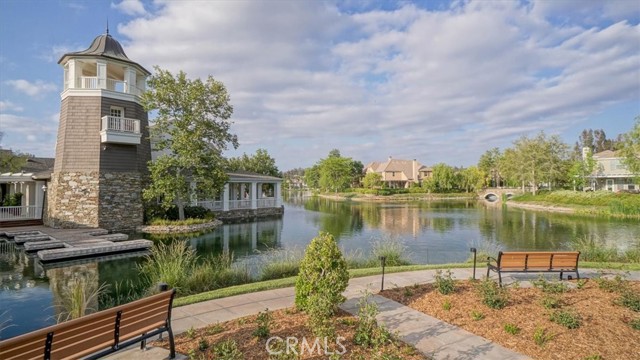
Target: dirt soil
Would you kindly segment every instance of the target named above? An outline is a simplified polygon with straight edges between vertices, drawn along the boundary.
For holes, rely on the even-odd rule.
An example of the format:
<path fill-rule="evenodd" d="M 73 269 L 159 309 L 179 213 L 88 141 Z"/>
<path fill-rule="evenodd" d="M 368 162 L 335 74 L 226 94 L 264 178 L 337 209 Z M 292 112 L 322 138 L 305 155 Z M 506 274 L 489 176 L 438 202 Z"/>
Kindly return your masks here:
<path fill-rule="evenodd" d="M 306 347 L 303 356 L 297 357 L 291 350 L 288 357 L 284 353 L 279 356 L 270 357 L 266 349 L 267 339 L 262 339 L 252 335 L 257 326 L 257 315 L 247 317 L 212 325 L 206 328 L 186 332 L 175 337 L 176 352 L 189 355 L 196 359 L 217 359 L 212 348 L 217 344 L 230 339 L 234 340 L 244 359 L 329 359 L 330 355 L 325 355 L 323 350 L 317 350 L 325 346 L 322 339 L 319 346 L 312 354 Z M 396 359 L 419 360 L 428 359 L 412 347 L 398 341 L 393 341 L 376 349 L 356 345 L 353 340 L 357 324 L 357 317 L 345 312 L 341 311 L 335 317 L 336 335 L 346 338 L 340 342 L 344 347 L 345 353 L 338 358 L 343 359 L 355 359 L 359 360 L 380 359 Z M 301 340 L 305 337 L 312 347 L 316 338 L 307 326 L 308 318 L 305 314 L 294 309 L 286 309 L 270 312 L 273 316 L 273 322 L 270 328 L 270 337 L 279 337 L 283 339 L 294 337 Z M 336 343 L 329 340 L 327 348 L 331 351 L 344 351 Z M 281 343 L 283 348 L 276 348 L 278 340 L 273 340 L 270 344 L 270 348 L 276 350 L 284 350 L 284 341 Z M 165 336 L 165 340 L 152 344 L 169 349 L 168 342 Z M 208 348 L 203 351 L 198 348 L 202 340 L 206 341 Z M 296 351 L 301 352 L 299 346 Z"/>
<path fill-rule="evenodd" d="M 611 293 L 600 289 L 594 280 L 588 280 L 582 289 L 575 288 L 558 295 L 562 303 L 561 309 L 572 309 L 580 315 L 583 324 L 576 329 L 570 329 L 550 321 L 550 315 L 553 310 L 549 310 L 541 305 L 541 301 L 547 294 L 536 288 L 510 288 L 510 299 L 508 305 L 500 310 L 494 310 L 484 305 L 478 292 L 470 281 L 456 281 L 456 293 L 448 295 L 441 295 L 433 284 L 419 285 L 382 291 L 380 295 L 384 296 L 500 344 L 505 347 L 537 359 L 564 359 L 620 360 L 640 359 L 640 331 L 632 328 L 628 323 L 633 319 L 640 319 L 640 313 L 614 303 L 621 296 L 616 292 Z M 535 329 L 545 329 L 552 337 L 545 345 L 539 346 L 533 341 Z M 516 335 L 509 334 L 504 329 L 506 323 L 514 324 L 521 329 Z M 640 282 L 628 282 L 633 290 L 640 293 Z M 484 315 L 483 319 L 475 320 L 470 315 L 474 312 Z M 450 304 L 449 310 L 444 310 L 446 301 Z"/>

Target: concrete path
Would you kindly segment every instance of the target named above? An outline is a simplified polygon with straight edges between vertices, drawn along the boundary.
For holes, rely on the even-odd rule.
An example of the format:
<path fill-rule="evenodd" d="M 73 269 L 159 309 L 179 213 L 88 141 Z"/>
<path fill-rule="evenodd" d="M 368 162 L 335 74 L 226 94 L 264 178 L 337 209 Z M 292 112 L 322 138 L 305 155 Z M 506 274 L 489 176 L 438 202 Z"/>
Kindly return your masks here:
<path fill-rule="evenodd" d="M 401 340 L 416 347 L 420 351 L 431 358 L 440 360 L 459 359 L 469 360 L 474 359 L 527 359 L 528 357 L 510 350 L 483 338 L 381 296 L 373 295 L 370 299 L 378 304 L 380 312 L 377 319 L 391 331 L 398 334 Z M 294 288 L 282 288 L 212 300 L 174 308 L 172 314 L 172 327 L 176 335 L 192 328 L 200 328 L 213 324 L 256 314 L 266 309 L 276 310 L 294 306 Z M 381 288 L 381 275 L 350 279 L 348 288 L 344 293 L 348 300 L 341 307 L 352 314 L 357 313 L 357 302 L 366 290 L 376 294 Z M 385 274 L 385 289 L 433 282 L 435 269 L 409 272 L 389 274 Z M 134 345 L 129 349 L 115 354 L 107 359 L 163 359 L 168 357 L 168 351 L 160 348 L 151 348 L 143 352 Z M 507 284 L 517 280 L 523 288 L 531 285 L 530 281 L 538 278 L 538 274 L 516 274 L 503 276 L 503 283 Z M 472 277 L 472 269 L 452 269 L 453 279 L 467 279 Z M 587 269 L 581 271 L 581 277 L 591 278 L 599 275 L 599 271 Z M 640 271 L 627 273 L 627 279 L 640 281 Z M 476 279 L 484 276 L 483 267 L 476 274 Z M 548 274 L 548 279 L 554 279 L 558 275 Z M 606 274 L 614 274 L 619 272 L 607 270 Z"/>

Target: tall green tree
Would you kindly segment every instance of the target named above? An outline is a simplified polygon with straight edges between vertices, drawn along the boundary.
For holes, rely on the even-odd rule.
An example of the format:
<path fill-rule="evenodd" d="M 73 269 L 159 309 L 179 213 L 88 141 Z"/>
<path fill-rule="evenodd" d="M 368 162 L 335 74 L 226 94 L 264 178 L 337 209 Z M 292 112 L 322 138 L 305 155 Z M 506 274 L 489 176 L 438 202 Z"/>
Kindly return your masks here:
<path fill-rule="evenodd" d="M 308 188 L 313 189 L 317 189 L 321 186 L 319 185 L 320 175 L 320 171 L 319 166 L 320 165 L 316 164 L 311 167 L 304 170 L 304 180 Z"/>
<path fill-rule="evenodd" d="M 637 183 L 640 183 L 640 116 L 635 118 L 635 125 L 630 131 L 623 136 L 623 143 L 621 147 L 621 153 L 623 157 L 622 162 L 635 177 Z"/>
<path fill-rule="evenodd" d="M 254 155 L 248 155 L 245 153 L 239 157 L 228 158 L 226 167 L 228 171 L 243 171 L 252 172 L 265 175 L 277 177 L 281 175 L 276 165 L 275 159 L 271 157 L 265 149 L 258 149 Z"/>
<path fill-rule="evenodd" d="M 456 175 L 453 167 L 443 163 L 439 163 L 434 165 L 432 169 L 432 175 L 426 185 L 428 187 L 433 187 L 433 192 L 448 192 L 454 189 L 457 184 L 456 180 Z"/>
<path fill-rule="evenodd" d="M 192 181 L 196 184 L 196 191 L 206 196 L 211 196 L 220 191 L 227 179 L 222 152 L 230 146 L 236 149 L 238 145 L 237 136 L 230 133 L 231 117 L 233 110 L 225 85 L 210 76 L 204 81 L 188 79 L 186 73 L 181 71 L 175 75 L 156 66 L 155 73 L 148 80 L 148 90 L 142 95 L 142 104 L 147 111 L 156 111 L 157 116 L 153 121 L 150 131 L 155 150 L 163 154 L 149 164 L 150 176 L 150 186 L 143 191 L 146 200 L 161 198 L 163 206 L 168 208 L 173 204 L 177 205 L 180 219 L 184 219 L 184 207 L 190 197 Z"/>
<path fill-rule="evenodd" d="M 483 174 L 485 178 L 485 182 L 488 186 L 495 187 L 500 186 L 500 179 L 499 162 L 502 156 L 499 148 L 495 147 L 491 149 L 486 151 L 480 158 L 478 162 L 478 168 Z"/>
<path fill-rule="evenodd" d="M 382 185 L 382 178 L 381 174 L 373 172 L 369 173 L 367 173 L 362 180 L 364 188 L 371 189 L 379 187 Z"/>
<path fill-rule="evenodd" d="M 501 163 L 501 172 L 507 175 L 512 181 L 519 182 L 524 189 L 526 185 L 530 185 L 533 193 L 536 194 L 540 183 L 545 182 L 551 185 L 566 177 L 568 154 L 568 146 L 556 135 L 548 137 L 542 131 L 536 136 L 532 138 L 524 136 L 515 141 L 513 149 L 506 149 Z"/>
<path fill-rule="evenodd" d="M 460 187 L 466 191 L 467 193 L 471 192 L 475 192 L 482 188 L 485 181 L 484 174 L 478 167 L 474 166 L 469 167 L 464 169 L 459 172 L 460 176 Z"/>
<path fill-rule="evenodd" d="M 322 189 L 326 191 L 331 191 L 338 192 L 347 188 L 350 186 L 352 178 L 352 162 L 350 158 L 338 157 L 334 156 L 330 156 L 325 159 L 321 160 L 319 164 L 319 184 Z"/>
<path fill-rule="evenodd" d="M 590 150 L 585 153 L 584 158 L 573 160 L 567 173 L 568 177 L 568 183 L 573 187 L 574 191 L 578 188 L 585 190 L 588 184 L 589 177 L 591 176 L 596 168 L 597 161 L 593 157 L 593 155 Z"/>
<path fill-rule="evenodd" d="M 363 178 L 363 174 L 364 166 L 362 162 L 357 160 L 352 160 L 351 163 L 351 175 L 352 177 L 351 182 L 351 186 L 354 187 L 359 187 L 361 182 Z"/>

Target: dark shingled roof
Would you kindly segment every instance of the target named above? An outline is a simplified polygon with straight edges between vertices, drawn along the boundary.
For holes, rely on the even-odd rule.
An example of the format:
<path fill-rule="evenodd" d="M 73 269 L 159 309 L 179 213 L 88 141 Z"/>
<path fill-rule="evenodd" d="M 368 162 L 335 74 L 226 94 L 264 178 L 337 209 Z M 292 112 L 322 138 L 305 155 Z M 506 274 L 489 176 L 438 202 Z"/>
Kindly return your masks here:
<path fill-rule="evenodd" d="M 128 58 L 120 43 L 107 33 L 97 36 L 86 50 L 64 54 L 58 62 L 58 64 L 62 63 L 65 57 L 70 56 L 100 56 L 122 61 L 139 66 L 144 71 L 150 74 L 148 70 L 145 69 L 141 66 Z"/>

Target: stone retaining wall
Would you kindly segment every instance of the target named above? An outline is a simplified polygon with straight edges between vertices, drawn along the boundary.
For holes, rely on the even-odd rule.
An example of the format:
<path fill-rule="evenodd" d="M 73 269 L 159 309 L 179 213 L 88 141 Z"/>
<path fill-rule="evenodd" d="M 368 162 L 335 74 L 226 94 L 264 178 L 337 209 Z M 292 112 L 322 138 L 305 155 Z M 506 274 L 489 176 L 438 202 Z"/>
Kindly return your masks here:
<path fill-rule="evenodd" d="M 211 222 L 199 224 L 187 225 L 156 225 L 138 226 L 136 230 L 140 232 L 156 234 L 177 233 L 186 233 L 197 232 L 214 228 L 222 225 L 222 221 L 216 219 Z"/>
<path fill-rule="evenodd" d="M 259 218 L 269 217 L 276 216 L 282 216 L 284 213 L 284 206 L 279 207 L 270 208 L 248 209 L 237 209 L 224 212 L 222 211 L 214 211 L 216 218 L 221 220 L 226 223 L 226 222 L 241 221 L 251 220 Z"/>

